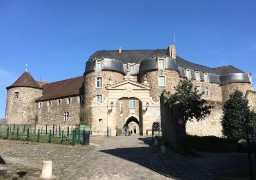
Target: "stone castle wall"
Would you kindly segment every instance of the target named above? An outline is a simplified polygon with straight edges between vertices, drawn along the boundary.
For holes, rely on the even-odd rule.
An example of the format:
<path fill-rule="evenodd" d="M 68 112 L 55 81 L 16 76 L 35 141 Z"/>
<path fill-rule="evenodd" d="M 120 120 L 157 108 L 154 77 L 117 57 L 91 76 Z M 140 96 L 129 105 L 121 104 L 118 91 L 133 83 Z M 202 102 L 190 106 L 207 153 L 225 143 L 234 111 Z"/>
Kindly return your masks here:
<path fill-rule="evenodd" d="M 256 91 L 250 91 L 252 90 L 246 92 L 246 99 L 248 100 L 248 104 L 251 108 L 253 110 L 256 112 Z"/>
<path fill-rule="evenodd" d="M 217 103 L 215 103 L 214 105 L 213 103 L 213 108 L 211 110 L 211 114 L 201 121 L 197 122 L 194 118 L 193 122 L 189 121 L 186 124 L 186 131 L 188 134 L 202 136 L 213 136 L 222 137 L 222 130 L 221 119 L 223 114 L 222 109 L 222 105 Z"/>
<path fill-rule="evenodd" d="M 146 73 L 142 74 L 140 78 L 141 82 L 143 82 L 146 77 L 150 87 L 150 95 L 153 99 L 154 101 L 158 101 L 160 100 L 160 96 L 163 91 L 166 90 L 172 93 L 176 92 L 175 91 L 174 87 L 178 85 L 180 78 L 179 79 L 179 74 L 177 71 L 167 70 L 158 70 L 154 71 L 150 71 Z M 165 76 L 166 78 L 166 86 L 160 87 L 159 86 L 159 76 Z"/>
<path fill-rule="evenodd" d="M 124 77 L 121 73 L 109 71 L 100 71 L 98 72 L 91 72 L 85 75 L 84 91 L 84 95 L 85 105 L 88 106 L 89 106 L 97 94 L 101 94 L 102 96 L 103 102 L 105 98 L 106 100 L 107 95 L 107 91 L 106 87 L 109 82 L 113 83 L 117 83 L 122 81 Z M 96 88 L 96 78 L 99 76 L 101 76 L 103 80 L 103 84 L 102 88 Z M 111 79 L 111 81 L 108 80 Z"/>
<path fill-rule="evenodd" d="M 8 89 L 7 93 L 7 97 L 6 114 L 7 124 L 27 124 L 34 123 L 35 118 L 36 114 L 36 105 L 35 100 L 41 96 L 42 96 L 42 90 L 33 88 L 25 87 L 14 87 L 16 88 L 12 88 Z M 15 97 L 15 93 L 19 93 L 18 98 Z"/>
<path fill-rule="evenodd" d="M 223 101 L 225 101 L 229 99 L 229 95 L 233 93 L 236 89 L 240 90 L 245 95 L 248 90 L 251 90 L 251 83 L 234 83 L 230 84 L 225 84 L 221 86 L 222 90 L 222 93 Z"/>
<path fill-rule="evenodd" d="M 61 125 L 75 125 L 80 123 L 80 119 L 79 116 L 80 112 L 81 102 L 80 96 L 73 96 L 75 97 L 70 97 L 53 100 L 46 101 L 40 102 L 37 103 L 38 123 L 38 125 L 52 124 Z M 65 117 L 65 112 L 66 114 L 66 120 Z"/>

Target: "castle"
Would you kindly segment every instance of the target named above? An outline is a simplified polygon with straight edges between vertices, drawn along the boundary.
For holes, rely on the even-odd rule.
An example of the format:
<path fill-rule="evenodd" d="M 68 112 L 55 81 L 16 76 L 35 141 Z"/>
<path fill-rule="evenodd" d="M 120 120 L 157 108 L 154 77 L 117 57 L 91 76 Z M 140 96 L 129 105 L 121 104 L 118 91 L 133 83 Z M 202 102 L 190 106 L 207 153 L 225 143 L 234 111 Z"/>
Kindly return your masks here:
<path fill-rule="evenodd" d="M 221 103 L 228 99 L 233 90 L 238 89 L 244 93 L 253 107 L 256 103 L 256 96 L 252 89 L 252 76 L 232 66 L 227 66 L 215 68 L 210 68 L 187 61 L 176 55 L 176 50 L 174 45 L 170 45 L 167 49 L 143 50 L 123 50 L 120 48 L 117 50 L 100 50 L 91 55 L 87 62 L 83 76 L 50 83 L 46 82 L 39 82 L 33 79 L 29 72 L 24 72 L 11 86 L 7 87 L 6 123 L 11 124 L 29 124 L 34 122 L 36 116 L 38 120 L 38 125 L 53 124 L 68 126 L 72 126 L 80 123 L 80 112 L 86 107 L 90 107 L 91 111 L 92 125 L 92 134 L 105 135 L 122 135 L 124 125 L 128 125 L 130 130 L 137 134 L 145 134 L 150 132 L 153 122 L 160 122 L 160 105 L 159 98 L 162 91 L 166 90 L 173 93 L 180 80 L 186 78 L 191 79 L 198 92 L 204 92 L 203 97 L 206 100 L 215 104 L 213 109 L 211 115 L 201 122 L 187 122 L 187 131 L 192 134 L 222 136 L 220 121 L 222 114 L 221 107 Z"/>

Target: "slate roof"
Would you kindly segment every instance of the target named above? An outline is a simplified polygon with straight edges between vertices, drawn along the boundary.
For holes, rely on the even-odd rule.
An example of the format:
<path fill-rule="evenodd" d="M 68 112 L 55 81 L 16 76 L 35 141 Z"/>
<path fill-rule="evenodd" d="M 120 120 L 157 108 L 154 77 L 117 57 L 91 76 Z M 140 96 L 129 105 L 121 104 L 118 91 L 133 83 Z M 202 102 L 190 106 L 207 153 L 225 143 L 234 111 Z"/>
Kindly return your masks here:
<path fill-rule="evenodd" d="M 89 59 L 100 58 L 109 58 L 118 60 L 124 63 L 125 64 L 129 63 L 133 63 L 140 64 L 142 60 L 148 59 L 154 57 L 167 57 L 168 55 L 168 50 L 166 49 L 157 49 L 153 50 L 122 50 L 122 53 L 119 53 L 118 50 L 101 50 L 97 51 L 91 55 Z M 234 67 L 230 65 L 216 68 L 212 68 L 205 66 L 193 63 L 182 58 L 178 56 L 177 55 L 176 59 L 178 66 L 181 67 L 187 68 L 204 72 L 221 75 L 221 74 L 236 73 L 244 73 L 243 71 Z"/>
<path fill-rule="evenodd" d="M 42 101 L 59 98 L 64 97 L 73 96 L 83 94 L 83 85 L 84 77 L 82 76 L 78 77 L 55 82 L 46 84 L 42 86 L 43 90 L 43 96 L 36 100 L 38 103 L 38 101 Z"/>
<path fill-rule="evenodd" d="M 34 88 L 41 89 L 40 85 L 38 84 L 30 74 L 30 73 L 26 71 L 10 86 L 6 88 L 9 89 L 15 87 L 29 87 Z"/>

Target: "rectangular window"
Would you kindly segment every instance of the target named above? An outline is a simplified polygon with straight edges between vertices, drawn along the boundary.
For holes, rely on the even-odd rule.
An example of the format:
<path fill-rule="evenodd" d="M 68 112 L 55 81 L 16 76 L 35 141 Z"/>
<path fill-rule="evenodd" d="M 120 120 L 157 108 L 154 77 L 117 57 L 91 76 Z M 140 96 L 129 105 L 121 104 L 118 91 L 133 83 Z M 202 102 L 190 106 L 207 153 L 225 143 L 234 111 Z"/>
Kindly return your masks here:
<path fill-rule="evenodd" d="M 67 122 L 69 119 L 69 112 L 64 112 L 64 122 Z"/>
<path fill-rule="evenodd" d="M 42 108 L 42 102 L 39 102 L 38 107 L 39 109 Z"/>
<path fill-rule="evenodd" d="M 204 73 L 204 80 L 205 82 L 209 82 L 208 75 L 207 73 Z"/>
<path fill-rule="evenodd" d="M 96 87 L 98 88 L 102 88 L 102 77 L 97 77 Z"/>
<path fill-rule="evenodd" d="M 191 79 L 191 73 L 189 69 L 186 69 L 186 77 L 189 79 Z"/>
<path fill-rule="evenodd" d="M 61 100 L 59 98 L 57 101 L 57 105 L 60 105 L 61 104 Z"/>
<path fill-rule="evenodd" d="M 102 70 L 102 60 L 96 60 L 96 68 L 98 71 Z"/>
<path fill-rule="evenodd" d="M 164 59 L 159 59 L 158 62 L 158 69 L 163 70 L 164 68 Z"/>
<path fill-rule="evenodd" d="M 131 108 L 135 108 L 135 100 L 130 100 L 129 103 L 129 107 Z"/>
<path fill-rule="evenodd" d="M 159 86 L 166 86 L 166 83 L 165 76 L 159 76 Z"/>
<path fill-rule="evenodd" d="M 135 72 L 134 65 L 130 65 L 129 67 L 130 73 L 131 75 L 135 74 Z"/>
<path fill-rule="evenodd" d="M 195 79 L 198 81 L 200 81 L 200 74 L 197 70 L 195 73 Z"/>
<path fill-rule="evenodd" d="M 96 101 L 100 103 L 102 103 L 102 95 L 96 95 Z"/>
<path fill-rule="evenodd" d="M 71 104 L 71 98 L 68 98 L 67 100 L 67 104 Z"/>
<path fill-rule="evenodd" d="M 15 97 L 17 100 L 19 97 L 19 92 L 15 92 L 14 98 Z"/>

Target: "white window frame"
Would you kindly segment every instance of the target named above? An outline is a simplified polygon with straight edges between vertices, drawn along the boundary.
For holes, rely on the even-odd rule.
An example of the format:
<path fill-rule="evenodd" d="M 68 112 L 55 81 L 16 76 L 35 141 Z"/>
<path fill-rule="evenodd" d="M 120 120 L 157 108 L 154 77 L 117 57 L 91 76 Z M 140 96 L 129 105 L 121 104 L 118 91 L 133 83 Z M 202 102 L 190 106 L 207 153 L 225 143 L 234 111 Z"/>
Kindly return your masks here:
<path fill-rule="evenodd" d="M 129 64 L 129 69 L 130 75 L 134 75 L 135 73 L 135 64 Z M 131 70 L 132 70 L 132 71 L 131 72 Z"/>
<path fill-rule="evenodd" d="M 96 88 L 102 88 L 103 86 L 103 80 L 102 76 L 97 76 L 96 79 Z M 100 85 L 102 86 L 98 86 L 98 81 L 98 77 L 99 78 L 102 80 L 100 81 L 99 82 L 101 82 L 101 84 L 99 84 Z"/>
<path fill-rule="evenodd" d="M 191 79 L 191 70 L 187 68 L 185 70 L 185 76 L 188 78 L 186 79 Z"/>
<path fill-rule="evenodd" d="M 209 81 L 208 73 L 204 73 L 204 81 L 208 83 Z"/>
<path fill-rule="evenodd" d="M 96 62 L 96 69 L 97 71 L 101 71 L 102 69 L 102 60 L 101 59 L 97 59 Z"/>
<path fill-rule="evenodd" d="M 135 109 L 136 105 L 136 103 L 135 99 L 130 99 L 129 101 L 129 105 L 130 109 Z"/>
<path fill-rule="evenodd" d="M 101 94 L 97 94 L 96 96 L 96 100 L 98 103 L 102 103 L 103 101 L 103 96 Z"/>
<path fill-rule="evenodd" d="M 70 117 L 70 113 L 66 111 L 65 113 L 64 111 L 64 122 L 67 122 L 68 121 Z"/>
<path fill-rule="evenodd" d="M 165 87 L 166 85 L 166 76 L 162 75 L 158 77 L 158 83 L 159 87 Z M 161 79 L 162 77 L 164 81 L 162 85 Z"/>
<path fill-rule="evenodd" d="M 195 71 L 195 79 L 198 81 L 200 81 L 201 77 L 200 79 L 200 72 L 199 71 Z"/>
<path fill-rule="evenodd" d="M 158 69 L 160 70 L 164 70 L 165 68 L 165 62 L 163 58 L 159 58 L 158 61 Z M 162 64 L 162 66 L 159 65 Z M 160 63 L 161 62 L 163 63 Z"/>

